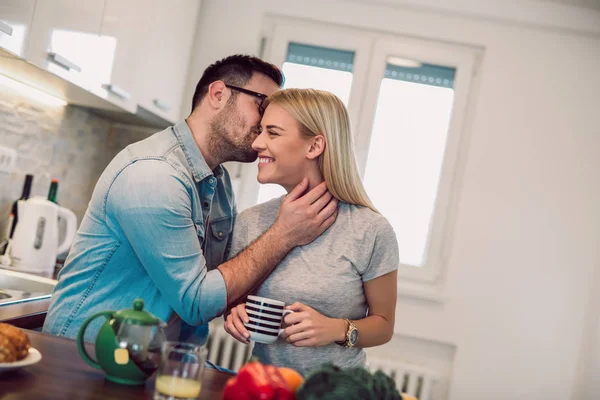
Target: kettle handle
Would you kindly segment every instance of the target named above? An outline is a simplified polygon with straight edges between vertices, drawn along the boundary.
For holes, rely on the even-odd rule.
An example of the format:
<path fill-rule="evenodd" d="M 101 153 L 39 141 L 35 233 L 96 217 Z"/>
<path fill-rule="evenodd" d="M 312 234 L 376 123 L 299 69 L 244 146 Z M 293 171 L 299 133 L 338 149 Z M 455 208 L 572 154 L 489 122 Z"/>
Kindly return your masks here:
<path fill-rule="evenodd" d="M 65 234 L 64 241 L 58 246 L 57 255 L 65 253 L 69 250 L 74 240 L 77 228 L 77 218 L 75 214 L 69 209 L 59 206 L 58 212 L 60 217 L 65 219 L 66 223 L 66 230 Z"/>
<path fill-rule="evenodd" d="M 113 315 L 113 311 L 103 311 L 95 314 L 88 318 L 82 325 L 79 330 L 77 337 L 77 342 L 78 350 L 80 355 L 86 363 L 93 367 L 97 369 L 101 369 L 101 367 L 96 360 L 92 359 L 87 352 L 85 348 L 84 339 L 85 330 L 90 323 L 95 319 L 101 316 L 103 316 L 108 319 L 111 319 Z"/>

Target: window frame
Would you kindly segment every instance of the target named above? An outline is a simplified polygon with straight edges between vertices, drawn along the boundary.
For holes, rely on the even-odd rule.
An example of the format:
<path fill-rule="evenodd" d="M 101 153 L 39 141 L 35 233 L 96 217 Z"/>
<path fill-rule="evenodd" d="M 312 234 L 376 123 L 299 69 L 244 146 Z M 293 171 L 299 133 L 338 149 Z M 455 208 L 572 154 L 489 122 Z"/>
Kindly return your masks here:
<path fill-rule="evenodd" d="M 289 42 L 295 42 L 310 45 L 354 51 L 353 76 L 348 105 L 348 110 L 352 126 L 357 127 L 363 100 L 364 86 L 368 72 L 369 62 L 369 56 L 372 49 L 373 40 L 371 35 L 365 35 L 363 31 L 336 26 L 331 28 L 323 24 L 286 17 L 271 16 L 267 20 L 264 33 L 266 38 L 263 59 L 281 68 L 286 61 Z M 251 168 L 244 168 L 241 175 L 241 179 L 238 208 L 242 210 L 255 204 L 258 198 L 259 185 L 256 179 L 256 165 L 251 163 Z"/>
<path fill-rule="evenodd" d="M 437 195 L 430 226 L 430 232 L 425 252 L 426 263 L 421 267 L 400 264 L 398 274 L 400 281 L 408 281 L 412 290 L 418 284 L 429 286 L 437 284 L 441 279 L 449 258 L 450 245 L 456 211 L 455 206 L 458 193 L 458 164 L 461 152 L 464 148 L 467 126 L 467 117 L 473 78 L 480 51 L 473 47 L 393 35 L 382 35 L 376 42 L 373 49 L 367 82 L 364 102 L 365 106 L 355 137 L 357 161 L 363 177 L 365 171 L 381 82 L 384 77 L 387 60 L 389 56 L 397 56 L 427 63 L 457 68 L 454 83 L 454 99 L 448 131 L 445 151 L 440 173 Z"/>
<path fill-rule="evenodd" d="M 454 87 L 455 93 L 452 114 L 449 126 L 445 154 L 441 169 L 437 196 L 431 221 L 430 235 L 426 249 L 426 264 L 421 267 L 400 264 L 398 272 L 398 296 L 415 297 L 436 302 L 443 302 L 443 288 L 456 216 L 460 181 L 464 168 L 467 137 L 474 106 L 472 100 L 476 86 L 473 78 L 484 50 L 477 47 L 385 33 L 278 16 L 268 16 L 264 28 L 264 59 L 280 67 L 286 61 L 288 44 L 292 42 L 353 51 L 355 53 L 352 84 L 348 109 L 355 137 L 356 156 L 360 173 L 364 176 L 380 86 L 385 70 L 388 56 L 399 56 L 424 62 L 456 68 Z M 256 179 L 256 164 L 250 164 L 242 167 L 238 208 L 242 210 L 255 204 L 258 197 L 259 185 Z"/>

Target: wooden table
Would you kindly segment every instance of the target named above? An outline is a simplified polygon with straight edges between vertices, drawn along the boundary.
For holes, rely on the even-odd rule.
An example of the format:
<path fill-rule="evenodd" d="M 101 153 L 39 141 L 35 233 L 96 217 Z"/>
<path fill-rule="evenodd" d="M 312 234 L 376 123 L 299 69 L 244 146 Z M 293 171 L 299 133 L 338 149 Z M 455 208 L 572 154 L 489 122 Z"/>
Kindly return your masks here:
<path fill-rule="evenodd" d="M 42 360 L 38 363 L 18 370 L 0 373 L 0 400 L 43 399 L 74 399 L 107 400 L 152 399 L 154 388 L 154 378 L 149 379 L 145 386 L 129 386 L 116 384 L 104 379 L 103 372 L 89 366 L 80 358 L 75 341 L 68 339 L 47 335 L 33 331 L 25 330 L 30 339 L 32 346 L 42 353 Z M 222 399 L 222 392 L 226 382 L 231 376 L 230 374 L 206 368 L 199 399 Z M 92 346 L 88 346 L 89 351 L 93 351 Z"/>

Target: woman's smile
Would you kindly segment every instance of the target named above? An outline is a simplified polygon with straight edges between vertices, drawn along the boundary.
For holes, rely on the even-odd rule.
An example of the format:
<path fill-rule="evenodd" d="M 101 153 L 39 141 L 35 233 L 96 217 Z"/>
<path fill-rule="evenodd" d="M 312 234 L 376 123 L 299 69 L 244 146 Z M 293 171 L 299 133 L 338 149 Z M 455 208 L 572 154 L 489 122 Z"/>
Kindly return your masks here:
<path fill-rule="evenodd" d="M 259 167 L 264 166 L 268 164 L 272 163 L 276 160 L 274 158 L 262 155 L 258 157 L 259 161 Z"/>

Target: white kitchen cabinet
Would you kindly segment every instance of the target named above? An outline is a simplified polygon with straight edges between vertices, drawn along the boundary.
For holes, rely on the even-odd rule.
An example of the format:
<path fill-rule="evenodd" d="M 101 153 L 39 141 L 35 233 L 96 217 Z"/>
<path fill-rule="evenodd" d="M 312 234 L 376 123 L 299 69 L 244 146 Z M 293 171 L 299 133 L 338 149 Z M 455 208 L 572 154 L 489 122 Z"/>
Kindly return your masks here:
<path fill-rule="evenodd" d="M 183 99 L 184 90 L 187 79 L 188 68 L 191 55 L 193 38 L 196 31 L 197 16 L 200 5 L 200 0 L 147 0 L 148 7 L 150 27 L 146 41 L 142 43 L 143 51 L 141 59 L 143 64 L 138 68 L 137 92 L 139 96 L 139 105 L 149 111 L 156 114 L 170 122 L 175 122 L 181 118 L 182 101 L 189 101 L 191 106 L 191 99 Z"/>
<path fill-rule="evenodd" d="M 105 0 L 38 0 L 35 9 L 31 30 L 29 44 L 25 53 L 25 58 L 30 62 L 86 89 L 90 90 L 101 82 L 110 81 L 110 72 L 107 68 L 108 63 L 98 61 L 115 57 L 116 41 L 111 38 L 101 38 L 100 34 Z"/>
<path fill-rule="evenodd" d="M 184 92 L 199 8 L 201 0 L 0 0 L 0 52 L 5 61 L 0 61 L 0 73 L 29 84 L 72 103 L 93 108 L 120 122 L 161 127 L 180 119 Z M 9 58 L 14 62 L 6 62 Z"/>
<path fill-rule="evenodd" d="M 18 56 L 23 56 L 27 45 L 32 20 L 35 6 L 36 0 L 0 0 L 0 47 Z"/>
<path fill-rule="evenodd" d="M 111 47 L 111 56 L 107 55 L 97 59 L 99 70 L 106 71 L 102 76 L 102 80 L 99 85 L 91 88 L 93 93 L 123 107 L 130 112 L 135 112 L 138 98 L 135 85 L 136 77 L 140 70 L 145 68 L 142 51 L 140 44 L 147 40 L 147 33 L 150 28 L 148 19 L 150 12 L 147 8 L 149 0 L 106 0 L 99 41 Z"/>

